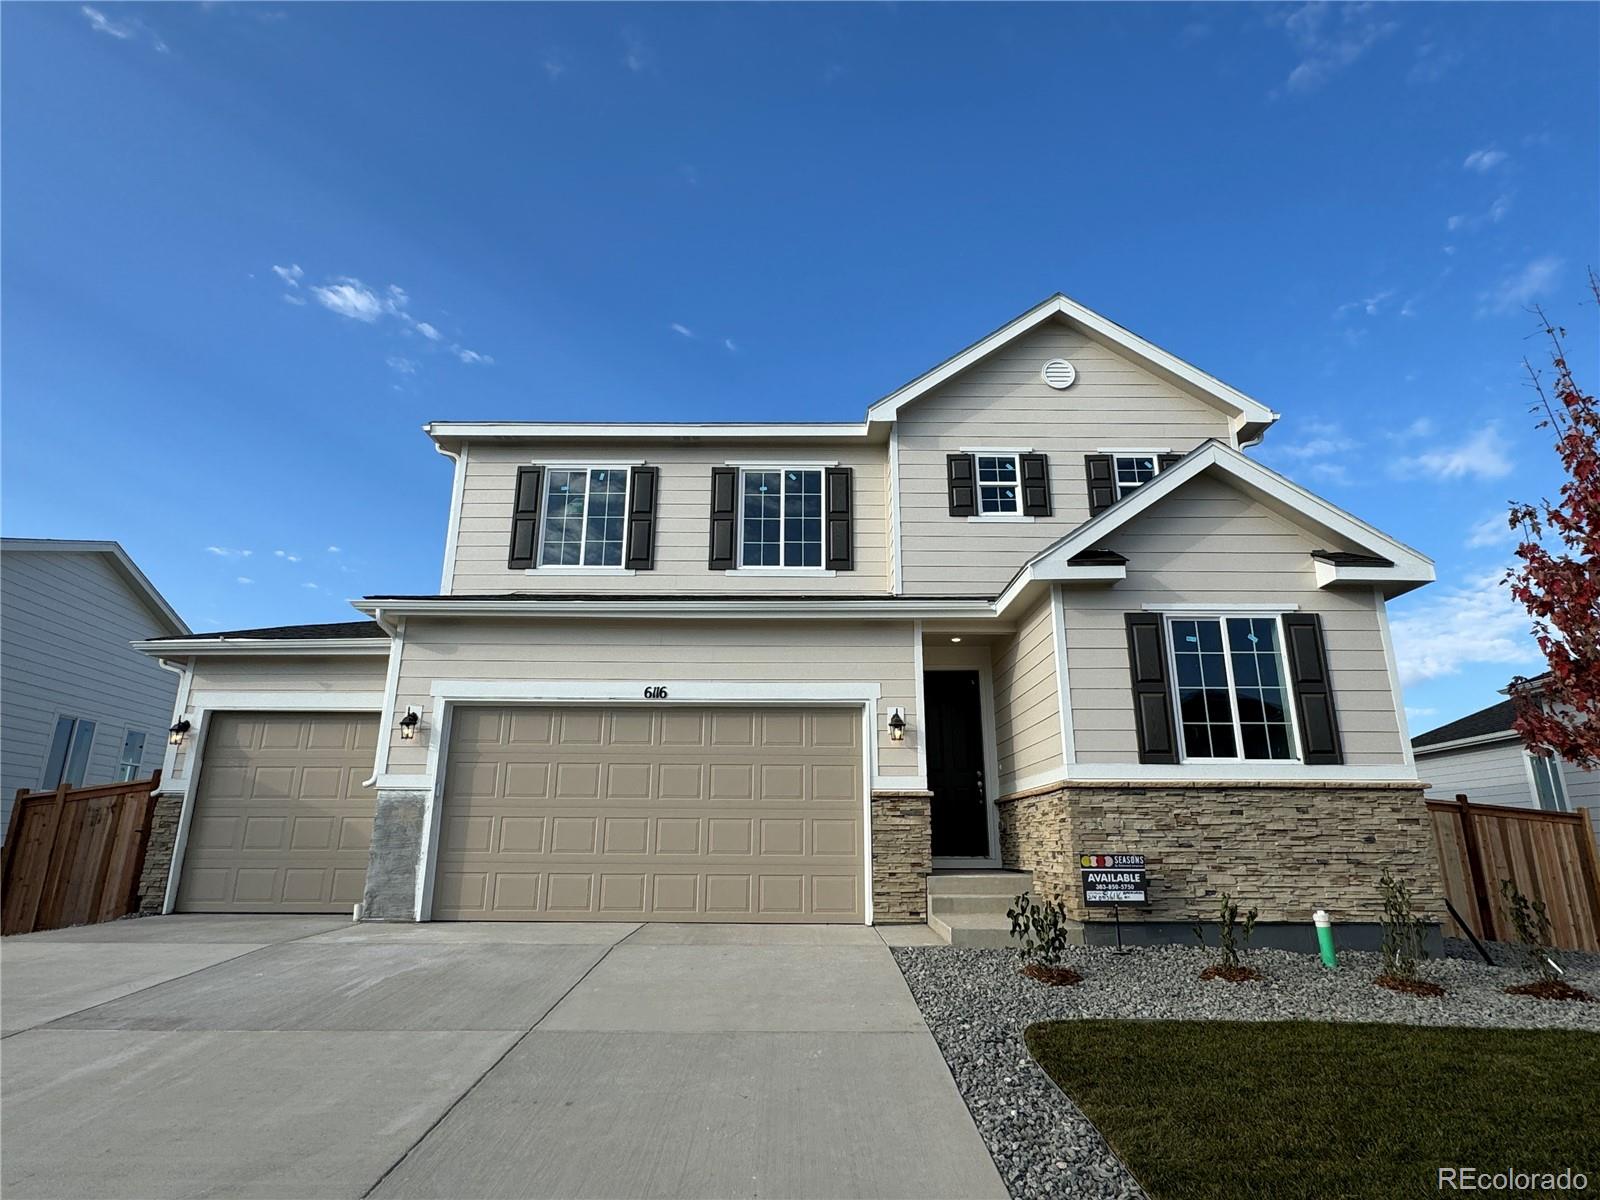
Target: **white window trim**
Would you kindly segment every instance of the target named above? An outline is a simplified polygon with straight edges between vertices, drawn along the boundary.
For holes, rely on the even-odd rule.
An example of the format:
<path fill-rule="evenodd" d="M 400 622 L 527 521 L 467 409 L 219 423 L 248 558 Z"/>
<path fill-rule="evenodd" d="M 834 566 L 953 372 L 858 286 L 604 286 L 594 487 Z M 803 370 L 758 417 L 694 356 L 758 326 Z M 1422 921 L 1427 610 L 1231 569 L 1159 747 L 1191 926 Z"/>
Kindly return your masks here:
<path fill-rule="evenodd" d="M 807 469 L 824 469 L 837 468 L 839 464 L 838 460 L 821 460 L 805 462 L 790 462 L 775 467 L 769 460 L 725 460 L 722 465 L 742 470 L 756 470 L 761 471 Z"/>
<path fill-rule="evenodd" d="M 1194 612 L 1162 615 L 1170 685 L 1170 701 L 1174 724 L 1174 734 L 1181 764 L 1216 765 L 1236 765 L 1266 763 L 1304 765 L 1303 744 L 1298 726 L 1294 693 L 1290 679 L 1281 610 L 1247 613 L 1214 610 L 1207 612 Z M 1253 759 L 1243 756 L 1242 724 L 1237 704 L 1238 695 L 1226 622 L 1230 616 L 1272 617 L 1275 625 L 1279 668 L 1294 753 L 1287 759 Z M 1239 755 L 1225 757 L 1188 755 L 1184 738 L 1175 644 L 1172 634 L 1172 621 L 1176 620 L 1217 620 L 1220 625 L 1232 723 Z"/>
<path fill-rule="evenodd" d="M 1146 448 L 1103 449 L 1096 452 L 1112 456 L 1112 467 L 1113 483 L 1119 500 L 1153 481 L 1162 471 L 1160 460 L 1161 455 L 1172 451 Z M 1154 464 L 1152 479 L 1141 483 L 1127 485 L 1126 490 L 1118 477 L 1118 458 L 1150 457 Z"/>
<path fill-rule="evenodd" d="M 1141 606 L 1142 611 L 1191 617 L 1202 616 L 1281 615 L 1300 611 L 1300 605 L 1293 603 L 1254 604 L 1245 603 L 1229 604 L 1148 603 Z"/>
<path fill-rule="evenodd" d="M 1152 455 L 1169 454 L 1175 452 L 1169 447 L 1156 448 L 1150 447 L 1098 447 L 1095 453 L 1119 456 Z"/>
<path fill-rule="evenodd" d="M 974 455 L 973 471 L 974 502 L 977 507 L 975 515 L 968 517 L 968 522 L 997 523 L 1030 523 L 1037 519 L 1024 514 L 1023 483 L 1020 459 L 1022 455 L 1034 452 L 1027 449 L 979 449 L 962 451 Z M 988 513 L 982 512 L 982 489 L 985 485 L 980 481 L 978 464 L 976 459 L 980 457 L 1011 458 L 1014 463 L 1016 478 L 1016 510 Z M 987 486 L 1005 486 L 991 484 Z"/>
<path fill-rule="evenodd" d="M 1557 804 L 1557 808 L 1551 809 L 1544 806 L 1538 785 L 1539 757 L 1524 749 L 1523 755 L 1534 808 L 1541 812 L 1571 813 L 1573 809 L 1569 801 L 1560 759 L 1554 755 L 1548 758 L 1553 797 Z"/>
<path fill-rule="evenodd" d="M 1018 455 L 1036 452 L 1033 447 L 980 447 L 964 446 L 959 448 L 959 452 L 968 454 L 993 456 Z"/>
<path fill-rule="evenodd" d="M 825 564 L 827 539 L 826 488 L 826 469 L 837 466 L 837 462 L 792 462 L 777 464 L 767 461 L 727 464 L 737 467 L 735 568 L 723 572 L 728 575 L 741 575 L 753 577 L 789 577 L 793 576 L 832 577 L 837 573 L 824 566 L 743 565 L 744 529 L 745 474 L 752 471 L 762 473 L 796 471 L 821 471 L 822 535 L 819 550 Z M 780 557 L 784 546 L 783 527 L 787 519 L 782 512 L 784 491 L 780 489 Z"/>
<path fill-rule="evenodd" d="M 630 468 L 641 463 L 578 463 L 547 462 L 539 464 L 544 472 L 540 479 L 541 493 L 538 542 L 535 548 L 534 567 L 525 570 L 525 574 L 537 576 L 541 572 L 594 575 L 605 574 L 635 574 L 624 566 L 627 550 L 627 516 L 631 500 L 632 476 Z M 624 498 L 622 558 L 617 565 L 551 564 L 546 566 L 541 563 L 549 518 L 548 473 L 553 470 L 570 471 L 624 471 Z M 582 539 L 580 543 L 580 560 L 587 540 L 589 480 L 586 476 L 585 505 Z"/>

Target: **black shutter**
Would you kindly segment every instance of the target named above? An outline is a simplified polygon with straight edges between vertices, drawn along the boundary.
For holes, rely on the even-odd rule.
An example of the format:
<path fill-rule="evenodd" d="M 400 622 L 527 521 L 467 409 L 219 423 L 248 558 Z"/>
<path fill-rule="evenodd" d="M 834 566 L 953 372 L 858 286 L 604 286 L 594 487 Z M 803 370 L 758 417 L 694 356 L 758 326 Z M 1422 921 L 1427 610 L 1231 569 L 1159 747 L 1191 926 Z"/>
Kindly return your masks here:
<path fill-rule="evenodd" d="M 1049 473 L 1048 456 L 1041 454 L 1021 454 L 1019 459 L 1022 493 L 1022 515 L 1047 517 L 1052 515 L 1052 502 Z"/>
<path fill-rule="evenodd" d="M 1316 614 L 1292 613 L 1282 617 L 1291 682 L 1293 686 L 1301 740 L 1302 761 L 1308 765 L 1338 765 L 1343 763 L 1342 744 L 1333 699 L 1325 644 L 1320 619 Z"/>
<path fill-rule="evenodd" d="M 659 468 L 640 466 L 631 468 L 625 540 L 624 567 L 633 570 L 652 570 L 654 566 L 654 548 Z"/>
<path fill-rule="evenodd" d="M 853 570 L 853 468 L 830 468 L 825 471 L 825 567 L 829 570 Z"/>
<path fill-rule="evenodd" d="M 1109 455 L 1095 454 L 1084 457 L 1090 517 L 1096 515 L 1115 503 L 1117 495 L 1113 457 Z"/>
<path fill-rule="evenodd" d="M 955 517 L 968 517 L 977 515 L 977 498 L 975 456 L 968 454 L 949 454 L 947 458 L 947 470 L 949 515 Z"/>
<path fill-rule="evenodd" d="M 737 540 L 736 533 L 739 473 L 737 468 L 713 468 L 711 474 L 710 540 L 708 565 L 711 570 L 731 570 L 735 568 Z"/>
<path fill-rule="evenodd" d="M 1169 687 L 1161 614 L 1140 612 L 1125 614 L 1139 759 L 1143 764 L 1175 764 L 1178 760 L 1177 745 L 1174 734 L 1172 702 Z"/>
<path fill-rule="evenodd" d="M 538 536 L 538 524 L 542 479 L 542 468 L 537 466 L 520 466 L 517 472 L 511 528 L 511 539 L 507 567 L 513 570 L 534 568 Z"/>
<path fill-rule="evenodd" d="M 1158 467 L 1161 472 L 1167 470 L 1182 459 L 1185 455 L 1174 453 L 1163 453 L 1158 456 Z"/>

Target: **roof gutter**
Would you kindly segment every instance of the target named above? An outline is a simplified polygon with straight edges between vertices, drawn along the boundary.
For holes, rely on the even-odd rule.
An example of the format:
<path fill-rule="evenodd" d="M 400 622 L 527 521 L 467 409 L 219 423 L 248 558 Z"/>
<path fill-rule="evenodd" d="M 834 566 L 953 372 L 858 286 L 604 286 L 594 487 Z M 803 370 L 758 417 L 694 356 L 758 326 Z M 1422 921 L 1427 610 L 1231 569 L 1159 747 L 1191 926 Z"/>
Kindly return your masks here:
<path fill-rule="evenodd" d="M 381 612 L 392 618 L 415 616 L 545 616 L 557 618 L 741 619 L 791 619 L 894 620 L 991 618 L 997 616 L 996 602 L 986 599 L 957 601 L 936 599 L 832 600 L 805 599 L 727 600 L 679 599 L 653 601 L 615 601 L 590 599 L 550 600 L 529 598 L 521 599 L 476 600 L 456 598 L 354 601 L 353 608 L 376 617 Z"/>

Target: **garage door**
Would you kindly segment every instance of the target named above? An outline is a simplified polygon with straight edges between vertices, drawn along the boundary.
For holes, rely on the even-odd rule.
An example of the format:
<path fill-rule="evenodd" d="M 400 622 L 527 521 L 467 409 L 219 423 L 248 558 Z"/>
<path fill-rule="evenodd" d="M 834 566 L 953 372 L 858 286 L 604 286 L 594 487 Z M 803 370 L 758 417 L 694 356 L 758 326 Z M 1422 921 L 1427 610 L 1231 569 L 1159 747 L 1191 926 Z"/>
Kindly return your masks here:
<path fill-rule="evenodd" d="M 274 713 L 216 714 L 210 719 L 176 907 L 189 912 L 348 912 L 362 898 L 375 805 L 374 792 L 359 785 L 372 773 L 377 732 L 376 715 Z"/>
<path fill-rule="evenodd" d="M 452 718 L 433 914 L 438 919 L 508 920 L 581 919 L 779 922 L 861 922 L 864 918 L 862 753 L 859 709 L 603 708 L 597 707 L 459 707 Z"/>

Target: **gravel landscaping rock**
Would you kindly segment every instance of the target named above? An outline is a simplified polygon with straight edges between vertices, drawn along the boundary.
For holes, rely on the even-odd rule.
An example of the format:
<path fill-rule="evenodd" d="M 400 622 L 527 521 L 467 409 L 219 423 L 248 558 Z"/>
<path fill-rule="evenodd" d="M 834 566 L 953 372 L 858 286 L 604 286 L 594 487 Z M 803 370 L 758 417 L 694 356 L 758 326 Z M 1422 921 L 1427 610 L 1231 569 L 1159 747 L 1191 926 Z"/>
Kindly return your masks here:
<path fill-rule="evenodd" d="M 1529 978 L 1521 969 L 1494 966 L 1453 956 L 1424 962 L 1422 975 L 1447 989 L 1443 998 L 1422 1000 L 1373 985 L 1381 966 L 1378 954 L 1342 952 L 1338 972 L 1327 971 L 1315 956 L 1269 950 L 1252 952 L 1246 960 L 1265 977 L 1254 983 L 1203 982 L 1197 977 L 1210 960 L 1198 947 L 1139 948 L 1120 955 L 1110 948 L 1071 947 L 1063 961 L 1085 977 L 1076 987 L 1049 987 L 1022 976 L 1015 951 L 916 946 L 892 951 L 1014 1198 L 1131 1198 L 1145 1195 L 1093 1126 L 1029 1056 L 1021 1036 L 1027 1025 L 1043 1020 L 1097 1018 L 1172 1020 L 1315 1020 L 1493 1027 L 1568 1028 L 1600 1032 L 1600 1004 L 1543 1001 L 1506 995 L 1503 988 Z M 1564 954 L 1568 983 L 1600 996 L 1600 955 Z"/>

